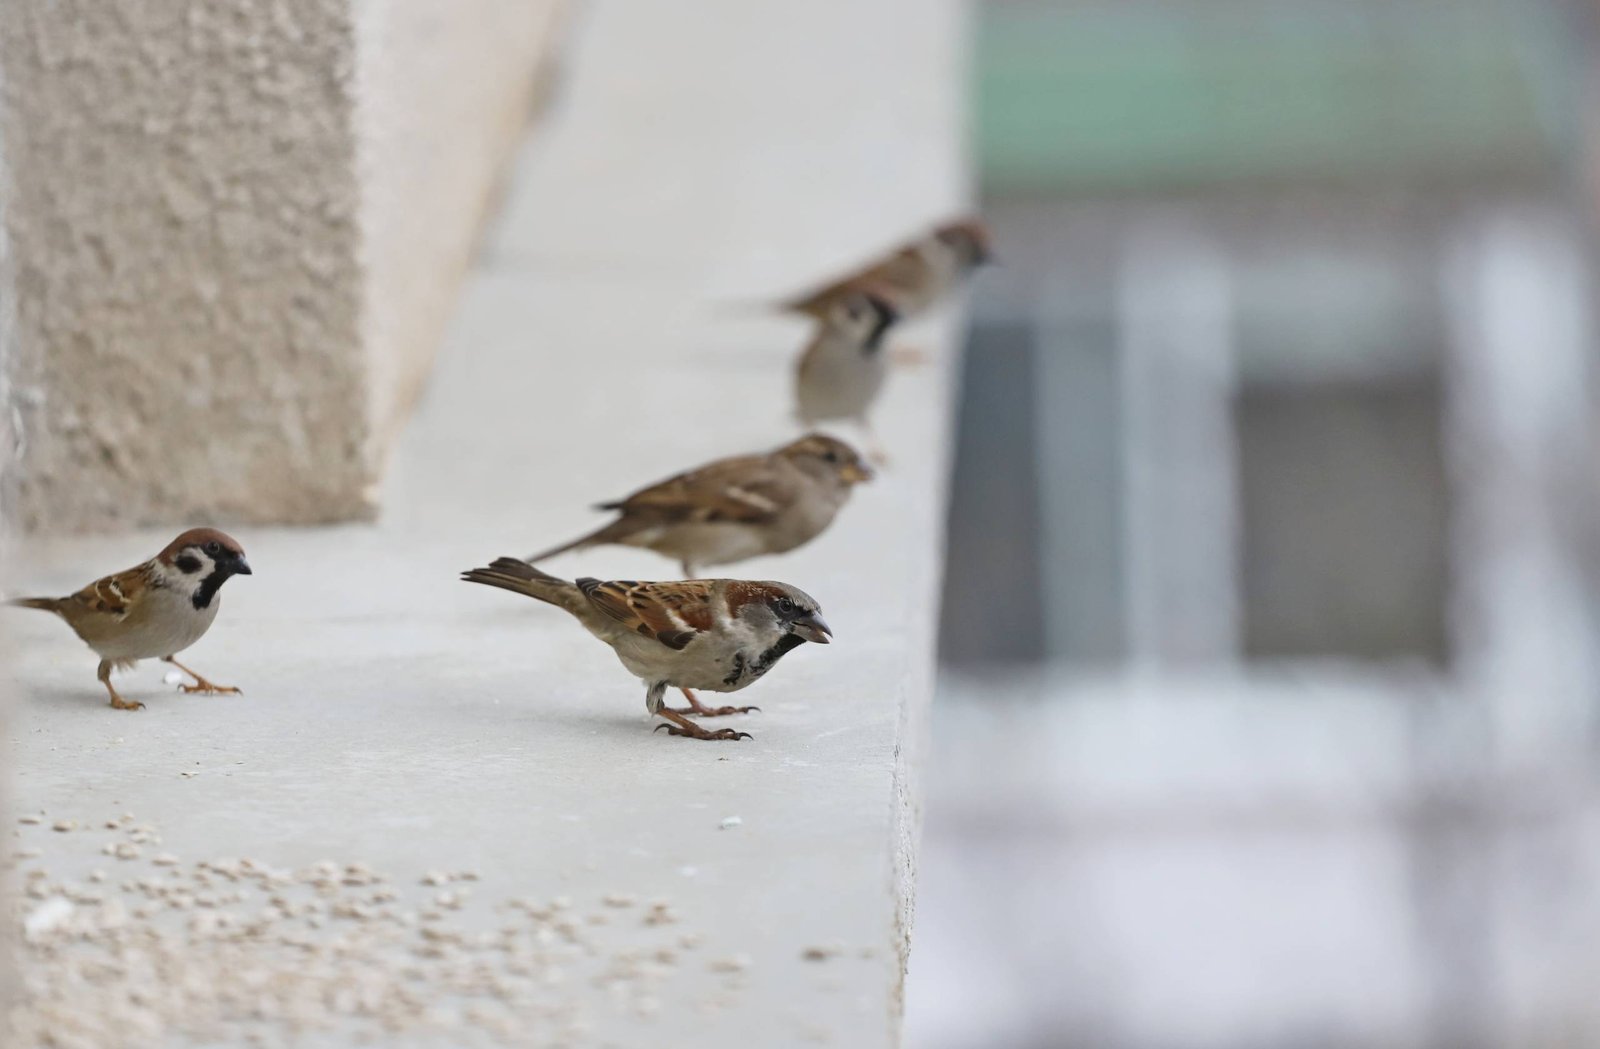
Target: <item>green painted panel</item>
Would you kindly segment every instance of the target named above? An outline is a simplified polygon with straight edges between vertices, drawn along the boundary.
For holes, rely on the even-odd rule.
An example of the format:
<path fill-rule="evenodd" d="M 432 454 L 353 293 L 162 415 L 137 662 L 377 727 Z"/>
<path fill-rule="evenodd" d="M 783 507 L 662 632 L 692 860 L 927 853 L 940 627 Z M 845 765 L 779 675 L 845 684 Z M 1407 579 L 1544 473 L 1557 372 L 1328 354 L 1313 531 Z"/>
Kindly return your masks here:
<path fill-rule="evenodd" d="M 1324 11 L 1271 1 L 1245 4 L 1196 3 L 1179 6 L 990 3 L 980 9 L 976 93 L 978 146 L 986 183 L 992 187 L 1121 188 L 1256 178 L 1333 177 L 1457 170 L 1462 167 L 1523 168 L 1554 153 L 1521 64 L 1531 34 L 1515 13 L 1498 5 L 1428 2 Z"/>

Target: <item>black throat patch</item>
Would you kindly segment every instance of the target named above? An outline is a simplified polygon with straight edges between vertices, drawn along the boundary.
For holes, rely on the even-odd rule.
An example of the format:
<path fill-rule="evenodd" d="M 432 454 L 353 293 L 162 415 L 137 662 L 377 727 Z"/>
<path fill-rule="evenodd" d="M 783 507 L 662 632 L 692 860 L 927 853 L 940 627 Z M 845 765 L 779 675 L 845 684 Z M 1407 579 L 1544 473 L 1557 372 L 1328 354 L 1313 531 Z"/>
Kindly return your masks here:
<path fill-rule="evenodd" d="M 753 680 L 765 674 L 784 655 L 806 642 L 804 638 L 792 633 L 787 633 L 771 646 L 759 654 L 754 661 L 748 663 L 742 653 L 736 653 L 732 670 L 724 680 L 724 684 L 731 686 L 736 685 L 742 680 L 747 677 Z"/>
<path fill-rule="evenodd" d="M 204 578 L 192 596 L 192 603 L 196 610 L 203 610 L 209 607 L 220 588 L 229 576 L 228 572 L 220 568 L 214 568 L 212 572 Z"/>

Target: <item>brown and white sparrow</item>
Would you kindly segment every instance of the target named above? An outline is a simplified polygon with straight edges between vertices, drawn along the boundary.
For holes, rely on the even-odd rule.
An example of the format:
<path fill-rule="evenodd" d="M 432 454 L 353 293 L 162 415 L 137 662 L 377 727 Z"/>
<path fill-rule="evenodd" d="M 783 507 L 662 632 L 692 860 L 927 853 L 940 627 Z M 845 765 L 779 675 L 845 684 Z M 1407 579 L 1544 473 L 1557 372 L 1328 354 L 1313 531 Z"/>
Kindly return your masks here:
<path fill-rule="evenodd" d="M 191 676 L 195 683 L 180 686 L 184 692 L 237 693 L 237 688 L 215 685 L 173 658 L 199 640 L 208 631 L 220 607 L 219 589 L 231 576 L 253 574 L 237 541 L 211 528 L 195 528 L 181 534 L 152 559 L 133 568 L 100 579 L 67 597 L 15 599 L 8 604 L 52 612 L 60 616 L 101 659 L 97 675 L 110 694 L 110 706 L 126 710 L 143 708 L 144 703 L 126 701 L 111 684 L 111 670 L 131 667 L 140 659 L 159 658 Z"/>
<path fill-rule="evenodd" d="M 647 684 L 646 706 L 649 713 L 666 719 L 669 734 L 711 740 L 749 738 L 749 734 L 730 729 L 706 730 L 684 715 L 739 713 L 752 708 L 701 706 L 691 691 L 735 692 L 760 679 L 786 654 L 807 641 L 828 644 L 831 632 L 820 616 L 817 602 L 797 588 L 781 582 L 711 579 L 664 582 L 605 581 L 583 577 L 571 582 L 549 575 L 521 560 L 501 557 L 488 566 L 463 573 L 464 580 L 502 588 L 558 606 L 574 616 L 592 634 L 612 647 L 625 667 Z M 663 705 L 668 687 L 681 688 L 692 706 L 680 710 Z"/>
<path fill-rule="evenodd" d="M 911 318 L 930 309 L 956 290 L 975 269 L 992 259 L 989 233 L 982 222 L 971 217 L 941 225 L 926 235 L 901 246 L 888 255 L 826 285 L 780 303 L 781 309 L 825 320 L 838 301 L 851 294 L 872 291 L 886 299 L 903 318 Z"/>
<path fill-rule="evenodd" d="M 831 524 L 855 485 L 869 480 L 873 473 L 850 445 L 823 434 L 810 434 L 769 453 L 721 459 L 641 489 L 623 499 L 598 505 L 596 509 L 617 511 L 617 519 L 586 536 L 527 558 L 531 564 L 568 551 L 612 543 L 643 548 L 680 560 L 685 577 L 697 577 L 699 567 L 732 563 L 756 556 L 788 552 L 814 539 Z"/>
<path fill-rule="evenodd" d="M 797 414 L 802 424 L 809 427 L 830 420 L 851 420 L 871 434 L 868 412 L 882 390 L 889 369 L 882 343 L 886 332 L 899 317 L 888 301 L 872 293 L 852 293 L 834 302 L 799 358 L 796 379 Z"/>

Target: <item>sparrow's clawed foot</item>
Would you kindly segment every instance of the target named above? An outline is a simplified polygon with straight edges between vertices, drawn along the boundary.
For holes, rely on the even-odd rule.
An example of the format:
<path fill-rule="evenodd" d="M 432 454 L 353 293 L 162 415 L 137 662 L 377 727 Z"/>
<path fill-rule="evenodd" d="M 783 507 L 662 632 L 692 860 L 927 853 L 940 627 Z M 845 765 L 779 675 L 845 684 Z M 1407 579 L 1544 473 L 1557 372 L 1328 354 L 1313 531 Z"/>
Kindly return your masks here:
<path fill-rule="evenodd" d="M 191 694 L 217 695 L 222 694 L 243 694 L 239 687 L 219 685 L 210 682 L 202 678 L 197 680 L 196 684 L 179 684 L 179 690 L 184 693 Z"/>
<path fill-rule="evenodd" d="M 188 694 L 203 694 L 207 695 L 226 694 L 242 694 L 242 690 L 236 687 L 215 684 L 170 656 L 162 660 L 174 666 L 194 679 L 194 684 L 179 683 L 179 691 Z"/>
<path fill-rule="evenodd" d="M 668 719 L 672 724 L 657 725 L 656 730 L 665 729 L 670 735 L 683 736 L 705 740 L 727 740 L 754 739 L 749 733 L 729 729 L 707 730 L 691 721 L 669 708 L 663 708 L 657 711 L 659 715 Z"/>
<path fill-rule="evenodd" d="M 737 706 L 727 705 L 719 707 L 708 707 L 701 703 L 693 690 L 682 688 L 680 690 L 690 705 L 686 708 L 666 708 L 677 714 L 691 716 L 712 717 L 746 713 L 760 710 L 760 706 Z"/>
<path fill-rule="evenodd" d="M 143 709 L 145 704 L 138 701 L 128 701 L 119 694 L 112 683 L 110 677 L 114 665 L 109 661 L 102 661 L 99 668 L 98 677 L 109 693 L 110 700 L 109 704 L 113 709 L 126 710 L 136 710 Z"/>

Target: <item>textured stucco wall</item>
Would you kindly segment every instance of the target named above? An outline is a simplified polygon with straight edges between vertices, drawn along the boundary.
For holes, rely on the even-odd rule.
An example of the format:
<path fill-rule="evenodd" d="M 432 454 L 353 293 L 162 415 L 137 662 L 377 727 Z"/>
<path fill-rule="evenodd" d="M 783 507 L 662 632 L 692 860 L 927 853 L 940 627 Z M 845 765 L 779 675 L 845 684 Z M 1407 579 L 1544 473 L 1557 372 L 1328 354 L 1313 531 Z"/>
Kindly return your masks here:
<path fill-rule="evenodd" d="M 13 371 L 23 431 L 16 514 L 28 529 L 100 530 L 137 523 L 208 518 L 321 521 L 361 514 L 372 477 L 359 341 L 360 305 L 353 85 L 355 31 L 346 0 L 223 0 L 182 4 L 61 0 L 8 5 L 0 26 L 0 62 L 5 68 L 4 124 L 13 181 L 7 216 L 15 264 L 18 357 Z"/>
<path fill-rule="evenodd" d="M 424 377 L 501 170 L 520 134 L 557 5 L 555 0 L 198 0 L 188 3 L 57 0 L 9 5 L 0 20 L 1 122 L 13 168 L 5 215 L 16 271 L 0 293 L 17 304 L 17 353 L 11 369 L 23 439 L 12 518 L 28 530 L 105 531 L 140 524 L 224 520 L 318 522 L 370 516 L 381 462 Z"/>
<path fill-rule="evenodd" d="M 419 392 L 455 302 L 457 288 L 472 259 L 478 233 L 496 197 L 500 179 L 527 124 L 563 8 L 561 0 L 356 0 L 358 27 L 358 120 L 362 198 L 363 255 L 367 282 L 366 334 L 371 353 L 371 393 L 375 434 L 380 447 L 389 444 Z"/>

